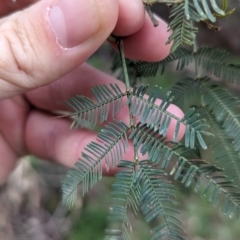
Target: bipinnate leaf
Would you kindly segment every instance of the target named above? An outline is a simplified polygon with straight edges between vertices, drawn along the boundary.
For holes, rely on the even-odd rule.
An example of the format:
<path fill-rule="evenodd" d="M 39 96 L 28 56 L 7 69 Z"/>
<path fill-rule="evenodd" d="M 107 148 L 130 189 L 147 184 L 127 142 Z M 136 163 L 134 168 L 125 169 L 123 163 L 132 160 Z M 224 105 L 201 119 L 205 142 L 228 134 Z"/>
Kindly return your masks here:
<path fill-rule="evenodd" d="M 139 202 L 142 211 L 145 217 L 146 223 L 153 222 L 152 232 L 151 230 L 152 236 L 151 240 L 163 239 L 184 240 L 186 235 L 182 226 L 182 222 L 178 219 L 179 213 L 175 208 L 176 204 L 177 204 L 174 187 L 168 179 L 167 181 L 166 173 L 161 170 L 155 165 L 146 160 L 139 163 L 139 168 L 136 175 L 137 179 L 141 187 L 141 196 Z"/>
<path fill-rule="evenodd" d="M 198 22 L 200 21 L 201 17 L 197 12 L 195 9 L 194 5 L 190 1 L 186 0 L 179 4 L 175 4 L 171 10 L 169 18 L 173 18 L 169 24 L 169 32 L 171 29 L 172 33 L 167 41 L 167 45 L 168 44 L 172 42 L 171 52 L 175 51 L 180 47 L 185 44 L 188 45 L 193 45 L 193 44 L 195 40 L 198 29 L 198 28 L 193 25 L 193 21 Z"/>
<path fill-rule="evenodd" d="M 102 161 L 105 160 L 106 168 L 114 168 L 122 158 L 123 153 L 125 153 L 128 146 L 128 140 L 126 135 L 129 128 L 122 122 L 115 120 L 114 122 L 107 125 L 101 131 L 98 135 L 98 142 L 91 142 L 87 145 L 82 153 L 82 157 L 76 162 L 74 168 L 69 170 L 62 184 L 62 201 L 65 206 L 71 207 L 74 203 L 77 196 L 77 189 L 79 184 L 82 183 L 82 193 L 83 195 L 99 181 L 102 177 Z"/>
<path fill-rule="evenodd" d="M 213 113 L 210 113 L 206 107 L 204 107 L 202 111 L 204 111 L 206 116 L 210 123 L 214 132 L 215 136 L 216 136 L 214 141 L 210 144 L 210 150 L 212 151 L 213 155 L 213 160 L 217 166 L 223 168 L 225 172 L 229 179 L 233 180 L 234 184 L 238 185 L 240 181 L 240 162 L 239 151 L 236 151 L 232 143 L 232 138 L 228 137 L 225 132 L 221 122 L 217 121 Z"/>
<path fill-rule="evenodd" d="M 240 102 L 238 98 L 233 96 L 228 90 L 218 85 L 211 83 L 210 78 L 206 77 L 201 79 L 201 84 L 200 88 L 202 95 L 203 104 L 206 105 L 210 112 L 212 111 L 217 121 L 222 123 L 223 128 L 228 137 L 233 138 L 233 147 L 235 151 L 240 151 L 240 123 L 239 106 Z"/>
<path fill-rule="evenodd" d="M 240 83 L 240 64 L 230 63 L 226 60 L 228 55 L 226 51 L 209 47 L 199 47 L 196 38 L 198 31 L 198 22 L 206 23 L 207 27 L 217 30 L 221 28 L 214 24 L 217 18 L 224 18 L 232 14 L 234 9 L 227 11 L 227 0 L 222 0 L 223 6 L 219 8 L 219 2 L 215 0 L 182 0 L 178 1 L 142 0 L 155 27 L 158 23 L 151 11 L 151 5 L 158 2 L 172 6 L 169 17 L 170 21 L 168 29 L 171 33 L 167 42 L 172 44 L 170 55 L 161 61 L 152 63 L 148 62 L 125 59 L 122 39 L 118 37 L 110 37 L 117 43 L 121 58 L 115 59 L 112 69 L 121 69 L 121 78 L 125 80 L 126 88 L 125 92 L 116 84 L 96 86 L 92 88 L 93 100 L 83 96 L 73 97 L 66 103 L 74 112 L 66 115 L 73 118 L 72 126 L 92 128 L 103 123 L 112 118 L 110 122 L 99 132 L 96 140 L 87 143 L 79 159 L 74 166 L 68 173 L 62 184 L 62 203 L 70 208 L 74 203 L 78 194 L 78 185 L 82 184 L 82 196 L 102 178 L 103 163 L 106 171 L 118 167 L 113 187 L 109 218 L 110 225 L 106 231 L 106 240 L 130 240 L 132 227 L 130 214 L 136 216 L 141 209 L 145 219 L 150 226 L 152 235 L 151 240 L 186 240 L 186 234 L 179 219 L 179 213 L 176 207 L 177 203 L 173 184 L 168 178 L 168 173 L 176 183 L 197 193 L 215 206 L 222 205 L 223 215 L 240 217 L 240 193 L 239 189 L 240 173 L 240 116 L 239 112 L 240 100 L 219 84 L 220 82 Z M 176 61 L 176 70 L 182 70 L 191 64 L 195 65 L 195 77 L 185 77 L 176 83 L 174 87 L 164 95 L 160 94 L 162 89 L 155 85 L 148 93 L 148 85 L 137 86 L 138 78 L 155 76 L 158 72 L 163 73 L 167 64 Z M 171 103 L 184 108 L 187 102 L 191 107 L 181 119 L 171 111 Z M 128 109 L 129 126 L 119 120 L 115 120 L 123 106 L 123 97 Z M 127 150 L 129 139 L 133 148 L 133 155 L 131 161 L 121 159 Z M 201 158 L 205 153 L 201 150 L 209 147 L 211 151 L 207 154 L 214 156 L 214 165 Z M 208 77 L 201 77 L 202 73 L 208 73 L 219 79 L 218 85 Z M 217 137 L 210 142 L 205 141 L 205 136 L 213 136 Z M 182 136 L 183 128 L 185 132 L 183 140 L 179 140 Z M 168 140 L 170 133 L 174 133 L 172 138 Z M 207 123 L 211 124 L 211 131 Z M 196 95 L 199 100 L 197 104 Z"/>
<path fill-rule="evenodd" d="M 212 74 L 220 79 L 225 82 L 235 83 L 239 83 L 240 81 L 239 74 L 240 76 L 240 65 L 238 64 L 231 64 L 227 63 L 225 59 L 228 57 L 229 53 L 224 50 L 218 49 L 216 49 L 212 47 L 200 47 L 194 55 L 194 59 L 197 65 L 197 66 L 201 67 L 205 70 L 210 74 Z"/>
<path fill-rule="evenodd" d="M 186 149 L 184 145 L 176 143 L 169 146 L 168 142 L 163 138 L 157 136 L 155 132 L 150 130 L 144 125 L 137 125 L 135 129 L 128 138 L 133 139 L 134 145 L 139 149 L 141 154 L 144 155 L 148 153 L 148 159 L 159 166 L 162 169 L 166 169 L 174 162 L 174 158 L 178 158 L 175 165 L 171 170 L 171 175 L 173 175 L 175 180 L 178 180 L 187 187 L 194 185 L 194 191 L 199 192 L 201 185 L 204 189 L 201 194 L 202 197 L 207 197 L 209 202 L 211 202 L 215 206 L 222 200 L 224 201 L 223 206 L 223 213 L 231 217 L 235 214 L 238 218 L 240 215 L 240 193 L 232 182 L 228 180 L 226 176 L 222 173 L 224 169 L 209 165 L 206 161 L 199 159 L 189 159 L 184 156 L 189 153 L 189 149 Z"/>
<path fill-rule="evenodd" d="M 131 72 L 137 77 L 152 77 L 156 75 L 158 71 L 162 74 L 164 71 L 166 64 L 173 63 L 171 62 L 177 61 L 176 70 L 182 71 L 184 67 L 187 67 L 190 63 L 194 62 L 198 68 L 203 69 L 209 73 L 221 79 L 221 81 L 233 83 L 240 83 L 240 65 L 231 63 L 231 64 L 227 63 L 226 60 L 229 55 L 227 51 L 220 49 L 216 49 L 212 47 L 205 47 L 199 47 L 196 52 L 191 52 L 190 50 L 180 47 L 176 51 L 172 53 L 166 58 L 164 60 L 157 62 L 153 62 L 136 61 L 138 62 L 130 61 L 128 62 L 128 66 Z"/>
<path fill-rule="evenodd" d="M 70 116 L 75 117 L 73 121 L 72 126 L 79 127 L 88 127 L 90 128 L 98 124 L 106 121 L 108 117 L 110 112 L 113 118 L 119 111 L 122 107 L 122 97 L 126 96 L 126 92 L 122 92 L 117 84 L 110 84 L 110 86 L 102 85 L 93 87 L 92 90 L 93 94 L 97 101 L 97 104 L 90 99 L 84 96 L 77 95 L 76 97 L 72 97 L 68 102 L 64 102 L 75 112 L 65 116 Z"/>
<path fill-rule="evenodd" d="M 195 138 L 197 138 L 202 148 L 206 149 L 207 147 L 202 136 L 203 135 L 212 136 L 214 135 L 206 130 L 210 127 L 205 123 L 205 119 L 200 118 L 200 113 L 195 113 L 195 109 L 191 108 L 185 115 L 182 119 L 179 118 L 169 111 L 168 108 L 174 98 L 170 91 L 166 94 L 158 105 L 155 102 L 159 97 L 161 89 L 157 85 L 152 89 L 148 97 L 145 96 L 148 86 L 146 85 L 142 85 L 139 87 L 134 87 L 133 92 L 129 95 L 128 99 L 128 103 L 132 102 L 130 108 L 130 113 L 138 119 L 140 119 L 141 123 L 145 123 L 148 128 L 152 129 L 161 136 L 166 137 L 168 131 L 170 127 L 174 125 L 170 125 L 172 119 L 176 120 L 176 124 L 174 128 L 174 133 L 172 141 L 175 142 L 177 141 L 179 134 L 180 125 L 185 125 L 186 129 L 185 138 L 185 146 L 187 147 L 194 148 L 195 144 Z"/>
<path fill-rule="evenodd" d="M 110 207 L 110 213 L 108 218 L 110 226 L 106 231 L 106 240 L 116 239 L 123 240 L 130 240 L 130 232 L 132 231 L 132 227 L 128 216 L 130 209 L 135 215 L 138 211 L 138 203 L 139 195 L 138 197 L 139 189 L 139 185 L 136 181 L 135 163 L 130 161 L 122 160 L 118 166 L 120 170 L 116 175 L 114 184 L 112 185 L 113 189 L 112 194 L 112 203 Z"/>

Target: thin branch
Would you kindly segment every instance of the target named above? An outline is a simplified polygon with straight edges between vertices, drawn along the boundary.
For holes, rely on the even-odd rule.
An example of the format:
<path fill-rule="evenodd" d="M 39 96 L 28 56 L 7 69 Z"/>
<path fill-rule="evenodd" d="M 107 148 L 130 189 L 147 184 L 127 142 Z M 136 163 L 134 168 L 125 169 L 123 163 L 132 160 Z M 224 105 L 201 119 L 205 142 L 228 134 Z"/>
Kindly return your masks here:
<path fill-rule="evenodd" d="M 130 90 L 130 84 L 128 74 L 126 62 L 124 52 L 123 41 L 120 39 L 118 42 L 118 46 L 121 58 L 123 71 L 124 75 L 124 78 L 126 86 L 126 91 L 129 92 Z"/>

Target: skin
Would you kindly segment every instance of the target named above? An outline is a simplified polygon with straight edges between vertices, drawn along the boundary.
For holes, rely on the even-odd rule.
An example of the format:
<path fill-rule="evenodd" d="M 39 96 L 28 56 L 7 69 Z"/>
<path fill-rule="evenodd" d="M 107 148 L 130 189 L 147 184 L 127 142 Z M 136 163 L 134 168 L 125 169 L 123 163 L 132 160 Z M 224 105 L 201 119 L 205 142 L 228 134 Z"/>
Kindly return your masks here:
<path fill-rule="evenodd" d="M 127 57 L 138 60 L 157 61 L 164 59 L 169 53 L 170 46 L 164 45 L 168 37 L 167 26 L 161 19 L 158 27 L 154 28 L 149 18 L 145 13 L 141 0 L 90 0 L 94 10 L 92 21 L 85 21 L 83 28 L 87 27 L 92 31 L 90 35 L 82 38 L 78 46 L 71 37 L 71 32 L 78 31 L 79 26 L 72 25 L 68 32 L 68 43 L 74 44 L 74 47 L 63 47 L 57 36 L 57 31 L 53 30 L 49 17 L 50 12 L 56 0 L 17 0 L 16 4 L 10 0 L 2 0 L 0 4 L 0 94 L 0 151 L 1 155 L 0 162 L 0 183 L 4 183 L 8 175 L 14 168 L 18 159 L 27 154 L 33 154 L 44 159 L 55 161 L 68 167 L 73 166 L 80 156 L 85 144 L 96 139 L 95 133 L 85 129 L 79 129 L 69 130 L 71 120 L 54 118 L 53 110 L 68 110 L 63 101 L 77 94 L 83 95 L 92 98 L 90 88 L 97 84 L 103 84 L 118 83 L 123 90 L 125 86 L 116 79 L 101 72 L 84 63 L 86 59 L 94 53 L 108 37 L 112 33 L 117 36 L 124 36 L 125 53 Z M 182 111 L 172 104 L 168 110 L 179 117 L 183 116 Z M 128 123 L 126 106 L 119 114 L 121 120 Z M 129 149 L 123 159 L 132 159 L 133 149 L 131 145 Z M 71 0 L 77 7 L 80 3 L 84 8 L 87 1 L 83 0 Z M 173 120 L 168 135 L 169 139 L 173 134 L 175 123 Z M 82 22 L 84 16 L 79 15 L 75 21 Z M 183 136 L 184 130 L 182 126 L 179 136 Z"/>

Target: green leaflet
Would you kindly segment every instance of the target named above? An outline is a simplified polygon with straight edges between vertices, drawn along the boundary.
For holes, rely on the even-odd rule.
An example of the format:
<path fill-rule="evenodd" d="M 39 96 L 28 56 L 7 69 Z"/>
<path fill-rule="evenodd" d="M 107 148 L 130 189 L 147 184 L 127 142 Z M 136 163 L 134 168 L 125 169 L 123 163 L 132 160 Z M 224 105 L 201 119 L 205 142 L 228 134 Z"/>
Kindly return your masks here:
<path fill-rule="evenodd" d="M 122 106 L 122 98 L 127 94 L 122 92 L 117 84 L 110 84 L 110 86 L 103 85 L 101 86 L 95 86 L 92 90 L 93 94 L 97 101 L 97 103 L 95 103 L 90 99 L 84 96 L 77 95 L 76 97 L 72 97 L 69 102 L 64 102 L 75 112 L 65 116 L 70 116 L 74 117 L 74 122 L 73 120 L 72 126 L 79 127 L 92 127 L 98 124 L 98 123 L 102 123 L 106 121 L 108 117 L 110 112 L 113 118 L 118 113 Z"/>
<path fill-rule="evenodd" d="M 216 13 L 217 15 L 224 16 L 225 14 L 225 12 L 221 9 L 218 6 L 218 5 L 215 0 L 200 0 L 202 1 L 197 0 L 193 0 L 193 4 L 192 9 L 193 7 L 195 11 L 202 19 L 207 20 L 211 20 L 209 21 L 214 22 L 216 21 L 215 14 Z M 192 19 L 196 21 L 193 14 L 190 14 L 192 13 L 188 11 L 189 7 L 190 6 L 186 6 L 186 5 L 190 5 L 192 1 L 190 0 L 185 2 L 185 15 L 188 20 Z M 213 12 L 212 10 L 213 8 Z"/>
<path fill-rule="evenodd" d="M 86 146 L 81 158 L 76 162 L 75 167 L 68 171 L 67 175 L 64 180 L 62 184 L 62 201 L 65 206 L 70 207 L 73 205 L 77 196 L 77 188 L 80 183 L 82 183 L 82 193 L 83 195 L 99 181 L 102 177 L 102 160 L 105 160 L 107 169 L 115 167 L 118 163 L 122 157 L 122 154 L 125 153 L 128 146 L 128 142 L 126 134 L 129 129 L 125 124 L 119 121 L 115 120 L 114 122 L 107 125 L 101 131 L 98 135 L 99 142 L 91 142 Z"/>
<path fill-rule="evenodd" d="M 195 61 L 197 66 L 202 68 L 210 74 L 212 74 L 221 79 L 222 81 L 234 83 L 239 83 L 240 68 L 240 64 L 230 64 L 225 62 L 225 58 L 228 56 L 228 52 L 220 49 L 215 49 L 212 47 L 201 47 L 194 53 L 184 48 L 179 47 L 176 51 L 172 53 L 165 59 L 161 61 L 152 63 L 150 62 L 137 61 L 139 62 L 129 61 L 128 66 L 132 74 L 136 77 L 146 77 L 155 76 L 159 70 L 160 73 L 163 73 L 166 64 L 170 63 L 174 61 L 178 61 L 176 69 L 181 71 L 184 67 L 188 66 L 191 62 Z"/>
<path fill-rule="evenodd" d="M 207 2 L 207 0 L 202 0 L 202 2 L 203 8 L 208 19 L 212 22 L 216 22 L 216 19 L 211 11 L 209 6 Z"/>
<path fill-rule="evenodd" d="M 227 56 L 230 55 L 226 51 L 218 49 L 215 49 L 211 47 L 200 47 L 196 53 L 195 52 L 194 58 L 198 66 L 200 66 L 204 69 L 211 74 L 215 75 L 217 77 L 222 79 L 222 81 L 229 82 L 234 82 L 239 83 L 240 65 L 238 64 L 229 64 L 224 61 Z"/>
<path fill-rule="evenodd" d="M 135 162 L 126 161 L 122 160 L 118 166 L 121 170 L 116 174 L 115 178 L 115 182 L 112 187 L 113 187 L 112 196 L 112 203 L 110 207 L 109 222 L 114 227 L 106 229 L 106 235 L 105 239 L 108 240 L 114 239 L 125 240 L 130 240 L 129 232 L 131 232 L 132 227 L 128 215 L 129 208 L 136 214 L 138 211 L 139 185 L 136 181 Z"/>
<path fill-rule="evenodd" d="M 172 118 L 178 122 L 174 129 L 174 133 L 173 140 L 176 140 L 178 138 L 179 130 L 179 124 L 185 125 L 186 129 L 185 138 L 185 146 L 188 147 L 194 148 L 195 136 L 196 136 L 202 148 L 206 149 L 207 147 L 201 135 L 214 136 L 206 131 L 210 127 L 206 124 L 204 124 L 205 120 L 200 118 L 199 113 L 194 113 L 195 109 L 191 108 L 185 115 L 182 119 L 178 118 L 167 110 L 171 103 L 173 99 L 171 92 L 168 92 L 163 98 L 160 104 L 158 105 L 154 102 L 158 99 L 161 89 L 156 85 L 151 91 L 147 100 L 144 96 L 147 90 L 148 86 L 141 85 L 140 87 L 134 87 L 133 92 L 129 95 L 128 102 L 131 102 L 130 113 L 135 117 L 140 119 L 141 123 L 146 123 L 147 128 L 148 127 L 164 137 L 166 137 Z"/>
<path fill-rule="evenodd" d="M 198 30 L 197 28 L 193 26 L 191 19 L 197 22 L 201 21 L 200 20 L 200 16 L 196 11 L 194 5 L 187 0 L 179 4 L 175 4 L 172 9 L 169 17 L 174 19 L 169 23 L 169 30 L 172 30 L 173 32 L 170 36 L 167 42 L 167 44 L 168 44 L 173 41 L 171 49 L 171 53 L 172 52 L 176 51 L 178 47 L 182 46 L 184 44 L 188 45 L 192 45 L 196 37 L 196 34 Z"/>
<path fill-rule="evenodd" d="M 140 206 L 145 218 L 146 222 L 155 222 L 155 223 L 152 229 L 152 239 L 159 239 L 167 237 L 171 237 L 171 239 L 184 240 L 186 235 L 181 225 L 182 225 L 181 221 L 176 217 L 180 213 L 174 209 L 176 202 L 174 187 L 167 179 L 165 173 L 152 164 L 147 161 L 142 161 L 137 164 L 126 160 L 119 162 L 120 172 L 116 175 L 116 179 L 113 185 L 112 200 L 113 203 L 110 208 L 110 214 L 109 216 L 110 224 L 113 224 L 113 228 L 108 228 L 106 231 L 107 235 L 105 239 L 120 239 L 129 240 L 130 238 L 129 231 L 132 230 L 127 211 L 132 210 L 136 215 Z"/>
<path fill-rule="evenodd" d="M 214 141 L 210 144 L 210 148 L 214 156 L 215 163 L 220 167 L 224 168 L 225 172 L 229 179 L 232 179 L 234 184 L 239 184 L 240 180 L 240 159 L 237 151 L 235 151 L 233 146 L 232 143 L 232 139 L 228 137 L 225 133 L 221 123 L 217 121 L 212 113 L 209 113 L 205 107 L 204 109 L 205 115 L 210 122 L 212 127 L 213 127 L 215 135 L 215 141 Z"/>
<path fill-rule="evenodd" d="M 173 186 L 166 177 L 166 174 L 155 166 L 147 161 L 141 161 L 139 164 L 139 168 L 137 174 L 137 180 L 141 186 L 141 195 L 139 200 L 143 214 L 144 214 L 146 222 L 152 222 L 157 221 L 158 225 L 154 224 L 155 225 L 152 229 L 152 240 L 164 238 L 168 237 L 172 239 L 184 240 L 186 235 L 182 227 L 182 223 L 177 217 L 180 213 L 173 208 L 177 204 L 174 187 Z"/>
<path fill-rule="evenodd" d="M 206 77 L 201 79 L 201 84 L 200 88 L 202 95 L 203 104 L 207 106 L 208 110 L 213 112 L 217 121 L 222 123 L 223 128 L 228 137 L 233 138 L 233 146 L 235 151 L 240 151 L 240 123 L 238 109 L 239 111 L 239 99 L 233 96 L 225 89 L 215 84 L 211 84 L 210 79 Z"/>
<path fill-rule="evenodd" d="M 155 76 L 158 70 L 162 75 L 164 71 L 166 63 L 170 63 L 177 60 L 178 62 L 177 66 L 177 70 L 182 70 L 182 68 L 186 66 L 191 62 L 193 61 L 193 57 L 192 52 L 184 48 L 179 47 L 179 48 L 168 56 L 163 60 L 158 62 L 154 62 L 134 61 L 129 61 L 128 64 L 128 68 L 129 68 L 131 73 L 132 73 L 137 77 L 148 77 Z"/>
<path fill-rule="evenodd" d="M 192 98 L 199 94 L 197 90 L 198 90 L 199 81 L 196 80 L 189 77 L 185 77 L 185 78 L 179 81 L 174 85 L 172 89 L 171 90 L 173 98 L 174 96 L 173 103 L 181 108 L 182 108 L 185 102 L 190 102 Z"/>
<path fill-rule="evenodd" d="M 171 146 L 168 146 L 166 140 L 160 138 L 152 131 L 146 132 L 146 125 L 137 125 L 135 129 L 129 137 L 131 139 L 135 140 L 133 145 L 137 146 L 141 153 L 144 155 L 148 152 L 148 160 L 160 166 L 160 168 L 165 169 L 169 166 L 172 161 L 174 156 L 178 159 L 170 174 L 173 175 L 175 180 L 178 180 L 187 187 L 194 184 L 195 181 L 194 191 L 198 192 L 201 186 L 205 187 L 201 194 L 202 197 L 206 197 L 214 206 L 219 203 L 220 199 L 224 199 L 223 209 L 222 210 L 225 215 L 232 217 L 234 214 L 239 218 L 240 210 L 240 192 L 236 191 L 236 186 L 233 185 L 231 181 L 226 180 L 226 176 L 221 173 L 223 170 L 215 166 L 208 165 L 207 162 L 200 159 L 187 159 L 185 156 L 187 152 L 184 146 L 176 143 Z M 204 180 L 208 182 L 207 186 L 203 184 Z M 138 136 L 140 131 L 144 138 Z M 138 139 L 141 139 L 141 144 L 139 144 Z"/>
<path fill-rule="evenodd" d="M 169 29 L 172 33 L 167 42 L 167 44 L 173 41 L 173 44 L 171 48 L 171 52 L 175 51 L 181 46 L 185 44 L 188 45 L 193 45 L 198 31 L 198 28 L 194 26 L 194 22 L 205 21 L 217 22 L 216 21 L 215 13 L 219 16 L 224 16 L 226 12 L 219 8 L 215 0 L 185 0 L 174 4 L 169 17 L 173 18 L 169 25 Z"/>

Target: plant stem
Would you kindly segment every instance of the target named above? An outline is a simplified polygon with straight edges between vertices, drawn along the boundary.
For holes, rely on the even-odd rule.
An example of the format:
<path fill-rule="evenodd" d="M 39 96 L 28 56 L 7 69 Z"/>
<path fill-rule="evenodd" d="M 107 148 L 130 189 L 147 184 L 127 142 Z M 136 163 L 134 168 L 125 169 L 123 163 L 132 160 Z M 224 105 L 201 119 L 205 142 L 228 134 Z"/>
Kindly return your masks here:
<path fill-rule="evenodd" d="M 127 68 L 124 52 L 123 42 L 121 39 L 116 43 L 118 44 L 118 48 L 120 53 L 122 65 L 124 76 L 124 78 L 126 86 L 127 96 L 129 97 L 131 90 Z M 138 163 L 139 160 L 138 153 L 136 146 L 134 146 L 134 162 L 137 163 Z M 130 125 L 133 129 L 135 126 L 135 122 L 133 114 L 130 114 Z M 129 110 L 130 112 L 131 105 L 131 101 L 128 105 Z"/>
<path fill-rule="evenodd" d="M 127 96 L 129 97 L 131 90 L 130 81 L 129 83 L 129 78 L 128 74 L 127 67 L 125 59 L 124 51 L 123 42 L 120 38 L 117 43 L 121 58 L 122 66 L 124 74 L 124 80 L 125 80 Z M 135 124 L 134 117 L 131 113 L 130 116 L 130 126 L 133 127 L 134 127 Z M 128 105 L 129 110 L 130 112 L 131 105 L 131 101 Z"/>
<path fill-rule="evenodd" d="M 120 53 L 122 64 L 124 76 L 124 78 L 126 86 L 126 91 L 129 92 L 130 90 L 130 84 L 128 75 L 126 63 L 125 58 L 123 45 L 123 41 L 120 39 L 118 42 L 118 48 Z"/>
<path fill-rule="evenodd" d="M 148 14 L 155 28 L 156 27 L 160 24 L 159 23 L 155 17 L 154 16 L 150 7 L 150 5 L 149 5 L 145 3 L 144 3 L 146 11 Z"/>

